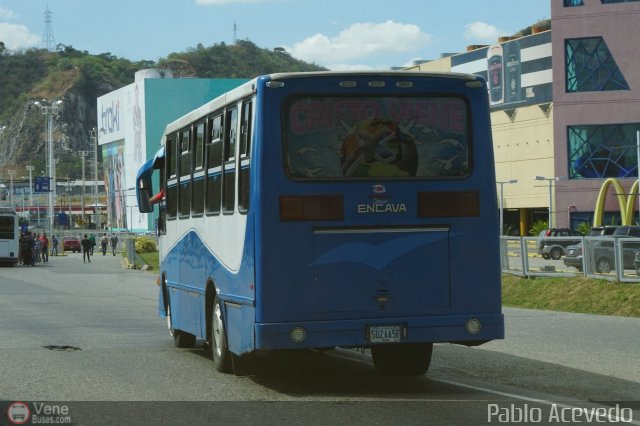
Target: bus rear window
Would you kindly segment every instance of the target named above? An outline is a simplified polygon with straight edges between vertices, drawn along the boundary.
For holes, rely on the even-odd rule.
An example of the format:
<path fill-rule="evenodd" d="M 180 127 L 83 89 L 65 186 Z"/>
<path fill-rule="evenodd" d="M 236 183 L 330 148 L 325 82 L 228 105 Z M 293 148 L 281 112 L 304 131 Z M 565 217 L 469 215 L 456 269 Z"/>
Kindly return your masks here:
<path fill-rule="evenodd" d="M 15 239 L 15 226 L 14 217 L 8 217 L 4 216 L 0 218 L 0 239 Z"/>
<path fill-rule="evenodd" d="M 295 179 L 438 178 L 467 176 L 470 172 L 469 121 L 467 104 L 462 97 L 437 97 L 298 97 L 290 99 L 285 105 L 283 113 L 286 164 L 288 175 Z"/>

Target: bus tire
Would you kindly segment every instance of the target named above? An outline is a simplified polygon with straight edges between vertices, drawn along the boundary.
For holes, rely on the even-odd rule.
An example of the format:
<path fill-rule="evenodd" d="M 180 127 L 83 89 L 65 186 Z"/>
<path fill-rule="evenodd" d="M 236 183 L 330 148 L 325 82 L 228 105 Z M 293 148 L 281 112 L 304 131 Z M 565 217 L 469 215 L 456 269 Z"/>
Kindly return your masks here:
<path fill-rule="evenodd" d="M 433 343 L 420 343 L 418 344 L 376 345 L 371 347 L 372 356 L 374 365 L 377 371 L 382 374 L 392 375 L 413 376 L 424 375 L 428 370 L 430 365 L 433 348 Z"/>
<path fill-rule="evenodd" d="M 604 274 L 612 272 L 614 269 L 612 260 L 606 257 L 602 257 L 602 258 L 597 259 L 595 268 L 597 273 L 602 273 Z"/>
<path fill-rule="evenodd" d="M 210 343 L 211 347 L 214 366 L 219 372 L 226 373 L 233 373 L 233 367 L 231 354 L 228 349 L 222 308 L 220 300 L 216 294 L 214 301 L 212 310 Z"/>

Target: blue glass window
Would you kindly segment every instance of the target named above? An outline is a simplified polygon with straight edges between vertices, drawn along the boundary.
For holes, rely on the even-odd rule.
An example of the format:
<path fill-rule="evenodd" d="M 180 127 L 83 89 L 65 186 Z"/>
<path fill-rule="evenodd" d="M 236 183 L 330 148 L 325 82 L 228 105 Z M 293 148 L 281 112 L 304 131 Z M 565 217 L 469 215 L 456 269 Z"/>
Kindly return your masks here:
<path fill-rule="evenodd" d="M 629 90 L 629 86 L 614 59 L 603 38 L 599 37 L 594 38 L 572 39 L 566 39 L 565 44 L 566 72 L 566 92 L 574 92 L 608 91 L 613 90 Z"/>
<path fill-rule="evenodd" d="M 640 122 L 630 124 L 598 125 L 568 126 L 568 145 L 569 179 L 595 178 L 624 177 L 638 177 L 637 166 L 636 133 L 640 128 Z"/>
<path fill-rule="evenodd" d="M 563 0 L 564 2 L 564 7 L 569 7 L 582 6 L 584 5 L 583 0 Z"/>

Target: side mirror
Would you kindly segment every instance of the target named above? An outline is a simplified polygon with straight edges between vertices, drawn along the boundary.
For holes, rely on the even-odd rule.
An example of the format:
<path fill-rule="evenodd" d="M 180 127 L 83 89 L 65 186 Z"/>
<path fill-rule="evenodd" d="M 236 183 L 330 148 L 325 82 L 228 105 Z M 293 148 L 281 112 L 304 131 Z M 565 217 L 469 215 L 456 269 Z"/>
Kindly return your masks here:
<path fill-rule="evenodd" d="M 138 208 L 141 213 L 149 213 L 153 211 L 153 206 L 150 200 L 152 196 L 152 188 L 151 179 L 142 177 L 138 179 L 136 191 Z"/>

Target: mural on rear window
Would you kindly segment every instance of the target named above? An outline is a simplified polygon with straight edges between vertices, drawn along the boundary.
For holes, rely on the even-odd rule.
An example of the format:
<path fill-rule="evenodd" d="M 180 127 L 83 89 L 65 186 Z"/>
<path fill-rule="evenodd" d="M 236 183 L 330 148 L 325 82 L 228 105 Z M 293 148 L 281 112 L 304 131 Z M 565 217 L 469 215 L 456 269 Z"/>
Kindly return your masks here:
<path fill-rule="evenodd" d="M 469 152 L 467 106 L 463 99 L 455 97 L 410 98 L 326 98 L 309 97 L 292 99 L 285 108 L 285 147 L 288 172 L 294 178 L 320 179 L 333 178 L 429 178 L 466 176 L 469 172 Z"/>

